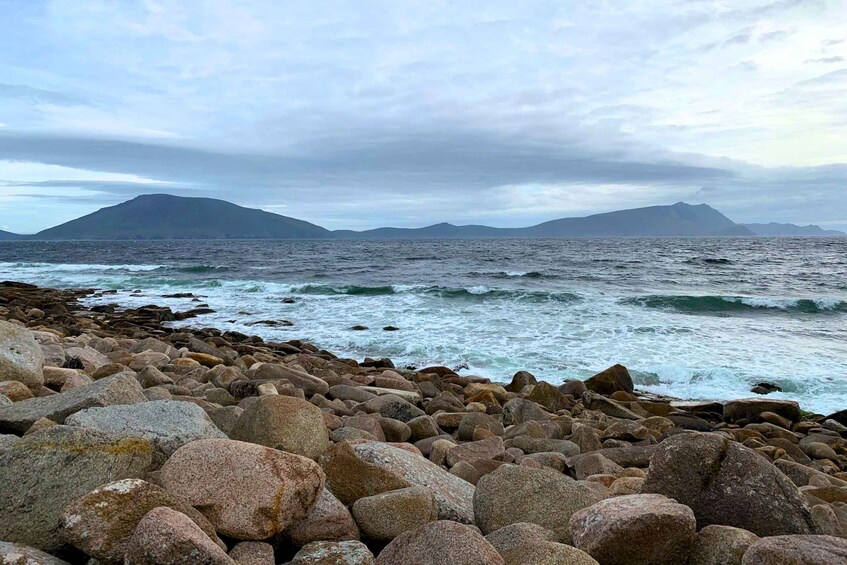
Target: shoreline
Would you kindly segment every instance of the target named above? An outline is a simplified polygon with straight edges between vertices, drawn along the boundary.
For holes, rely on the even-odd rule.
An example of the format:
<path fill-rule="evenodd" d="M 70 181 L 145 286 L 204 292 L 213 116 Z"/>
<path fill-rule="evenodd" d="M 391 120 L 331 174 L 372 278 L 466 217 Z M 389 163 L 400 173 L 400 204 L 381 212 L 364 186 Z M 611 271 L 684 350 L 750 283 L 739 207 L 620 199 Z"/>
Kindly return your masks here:
<path fill-rule="evenodd" d="M 741 556 L 793 556 L 826 555 L 831 563 L 847 554 L 847 409 L 826 416 L 804 413 L 797 402 L 760 396 L 724 402 L 677 401 L 636 390 L 626 368 L 617 364 L 589 378 L 553 385 L 520 370 L 506 384 L 436 366 L 403 370 L 386 358 L 344 359 L 303 340 L 266 341 L 257 336 L 211 328 L 172 328 L 167 322 L 202 318 L 203 310 L 176 312 L 166 307 L 82 306 L 83 299 L 100 291 L 93 289 L 52 289 L 2 281 L 0 297 L 0 556 L 24 554 L 38 563 L 80 562 L 92 557 L 102 562 L 176 563 L 192 552 L 212 564 L 334 563 L 327 555 L 362 565 L 485 563 L 508 565 L 553 563 L 713 563 L 699 558 L 733 548 L 730 562 L 741 563 Z"/>

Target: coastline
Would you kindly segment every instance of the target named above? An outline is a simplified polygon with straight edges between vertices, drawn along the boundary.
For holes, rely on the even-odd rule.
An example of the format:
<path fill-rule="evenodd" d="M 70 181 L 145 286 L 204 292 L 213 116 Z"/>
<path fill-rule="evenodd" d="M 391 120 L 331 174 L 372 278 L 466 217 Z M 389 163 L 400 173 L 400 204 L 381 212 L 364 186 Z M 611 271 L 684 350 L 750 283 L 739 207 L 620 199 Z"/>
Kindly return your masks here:
<path fill-rule="evenodd" d="M 6 346 L 0 417 L 0 541 L 23 544 L 72 561 L 85 555 L 108 562 L 146 550 L 141 528 L 169 523 L 215 562 L 227 562 L 244 542 L 277 562 L 331 563 L 309 559 L 316 551 L 358 556 L 351 563 L 400 563 L 435 550 L 487 555 L 489 563 L 518 563 L 534 550 L 583 563 L 621 562 L 607 556 L 626 552 L 662 555 L 658 562 L 677 563 L 731 541 L 748 553 L 808 550 L 782 547 L 774 536 L 791 536 L 817 550 L 827 544 L 847 550 L 847 409 L 824 416 L 804 412 L 797 402 L 759 397 L 723 402 L 684 402 L 636 391 L 626 368 L 617 364 L 583 381 L 571 380 L 556 387 L 520 370 L 508 384 L 460 374 L 447 367 L 399 368 L 388 358 L 344 359 L 301 340 L 270 342 L 243 333 L 206 328 L 172 328 L 167 322 L 196 318 L 201 327 L 203 310 L 177 312 L 156 305 L 124 309 L 80 304 L 96 289 L 62 290 L 0 282 L 0 319 Z M 88 506 L 103 502 L 103 483 L 120 483 L 125 496 L 107 500 L 111 505 L 135 505 L 156 488 L 182 502 L 97 519 Z M 102 458 L 122 458 L 130 450 L 130 459 L 107 460 L 103 476 L 72 475 L 51 457 L 94 457 L 85 464 L 95 467 Z M 34 474 L 45 481 L 24 492 L 35 501 L 22 512 L 18 477 Z M 227 467 L 252 458 L 264 471 L 252 482 Z M 621 530 L 598 531 L 592 525 L 599 519 L 611 519 Z M 160 507 L 191 519 L 177 527 Z M 634 528 L 644 528 L 635 547 L 628 547 Z M 129 529 L 106 520 L 136 520 Z M 278 488 L 297 495 L 274 499 Z"/>

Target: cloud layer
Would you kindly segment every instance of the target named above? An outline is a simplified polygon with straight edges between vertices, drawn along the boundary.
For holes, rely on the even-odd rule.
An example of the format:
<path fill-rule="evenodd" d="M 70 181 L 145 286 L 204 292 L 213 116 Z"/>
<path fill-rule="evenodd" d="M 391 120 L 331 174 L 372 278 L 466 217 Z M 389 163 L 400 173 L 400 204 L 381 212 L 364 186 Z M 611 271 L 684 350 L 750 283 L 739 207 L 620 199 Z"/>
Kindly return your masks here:
<path fill-rule="evenodd" d="M 383 225 L 418 226 L 439 221 L 519 226 L 567 215 L 685 200 L 712 204 L 739 221 L 787 221 L 847 228 L 847 9 L 841 1 L 764 0 L 742 4 L 704 1 L 607 3 L 513 2 L 466 3 L 213 1 L 195 2 L 0 2 L 0 196 L 0 224 L 28 233 L 142 193 L 156 192 L 217 197 L 305 219 L 332 228 L 363 228 Z"/>

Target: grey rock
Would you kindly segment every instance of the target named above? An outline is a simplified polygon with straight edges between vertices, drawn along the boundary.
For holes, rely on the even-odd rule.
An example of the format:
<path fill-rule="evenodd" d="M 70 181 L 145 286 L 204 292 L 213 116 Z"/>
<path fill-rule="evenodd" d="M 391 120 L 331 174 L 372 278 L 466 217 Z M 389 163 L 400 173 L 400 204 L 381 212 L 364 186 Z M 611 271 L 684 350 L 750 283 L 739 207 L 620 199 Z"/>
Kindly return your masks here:
<path fill-rule="evenodd" d="M 548 469 L 533 469 L 525 466 L 503 465 L 495 471 L 484 476 L 477 484 L 473 500 L 473 506 L 476 523 L 485 535 L 509 525 L 521 522 L 534 523 L 555 532 L 561 542 L 570 541 L 569 519 L 576 511 L 596 503 L 601 499 L 592 489 L 567 476 Z"/>
<path fill-rule="evenodd" d="M 154 448 L 150 440 L 122 437 L 87 429 L 67 426 L 55 426 L 36 434 L 24 437 L 0 456 L 0 539 L 24 544 L 53 553 L 62 548 L 64 541 L 59 534 L 59 520 L 62 510 L 71 502 L 93 490 L 101 484 L 126 478 L 142 478 L 151 468 Z"/>
<path fill-rule="evenodd" d="M 43 383 L 43 374 L 44 356 L 41 348 L 30 330 L 0 319 L 0 381 L 17 381 L 27 386 L 31 391 L 36 392 L 40 389 Z"/>
<path fill-rule="evenodd" d="M 763 538 L 751 545 L 744 555 L 741 565 L 830 565 L 847 563 L 847 540 L 838 537 L 818 535 L 783 535 Z"/>
<path fill-rule="evenodd" d="M 6 432 L 23 433 L 39 418 L 48 418 L 60 424 L 71 414 L 87 408 L 147 402 L 141 387 L 133 376 L 118 374 L 96 381 L 91 384 L 58 394 L 44 397 L 38 397 L 22 401 L 6 406 L 0 406 L 0 433 Z"/>
<path fill-rule="evenodd" d="M 0 541 L 0 565 L 69 565 L 67 562 L 37 549 L 22 544 Z"/>
<path fill-rule="evenodd" d="M 226 438 L 225 434 L 218 429 L 203 409 L 193 403 L 167 400 L 162 400 L 126 405 L 117 405 L 85 409 L 70 416 L 64 421 L 68 425 L 88 428 L 123 436 L 137 437 L 151 440 L 158 449 L 167 457 L 184 444 L 200 439 L 217 438 Z"/>
<path fill-rule="evenodd" d="M 338 542 L 326 541 L 318 541 L 309 544 L 302 548 L 288 565 L 375 565 L 374 557 L 366 545 L 358 541 L 342 541 Z"/>
<path fill-rule="evenodd" d="M 649 470 L 641 492 L 663 494 L 693 508 L 699 527 L 717 524 L 739 527 L 761 536 L 770 536 L 795 533 L 806 534 L 813 532 L 813 522 L 809 507 L 795 485 L 766 459 L 753 450 L 717 434 L 689 432 L 676 435 L 662 442 L 651 461 Z"/>

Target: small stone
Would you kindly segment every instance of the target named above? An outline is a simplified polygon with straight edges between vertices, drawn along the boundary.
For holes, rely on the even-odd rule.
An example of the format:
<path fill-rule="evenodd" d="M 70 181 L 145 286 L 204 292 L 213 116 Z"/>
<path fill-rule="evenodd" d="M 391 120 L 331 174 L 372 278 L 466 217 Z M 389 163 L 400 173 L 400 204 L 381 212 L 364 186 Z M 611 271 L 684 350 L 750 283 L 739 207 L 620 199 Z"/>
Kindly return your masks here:
<path fill-rule="evenodd" d="M 321 492 L 316 504 L 305 518 L 293 524 L 286 532 L 293 543 L 299 546 L 304 546 L 315 541 L 336 541 L 359 540 L 359 529 L 350 512 L 328 489 L 324 488 Z"/>
<path fill-rule="evenodd" d="M 259 396 L 244 412 L 239 418 L 230 434 L 231 439 L 254 443 L 303 456 L 314 460 L 321 456 L 330 446 L 328 431 L 324 422 L 321 410 L 310 402 L 289 396 L 277 395 Z"/>
<path fill-rule="evenodd" d="M 186 515 L 167 507 L 159 507 L 148 512 L 138 524 L 128 545 L 124 561 L 125 565 L 235 565 L 234 561 L 219 547 Z"/>
<path fill-rule="evenodd" d="M 358 499 L 352 507 L 353 516 L 364 534 L 369 538 L 382 541 L 390 541 L 402 533 L 408 531 L 413 530 L 424 524 L 438 519 L 438 506 L 431 489 L 424 487 L 410 487 Z"/>
<path fill-rule="evenodd" d="M 377 558 L 376 565 L 398 565 L 402 564 L 429 565 L 504 565 L 504 560 L 492 545 L 474 529 L 460 523 L 442 520 L 428 523 L 412 531 L 406 532 L 398 536 L 382 550 Z"/>
<path fill-rule="evenodd" d="M 847 539 L 832 536 L 816 535 L 783 535 L 779 536 L 766 537 L 752 544 L 744 555 L 742 565 L 833 565 L 839 563 L 847 563 Z"/>
<path fill-rule="evenodd" d="M 692 551 L 689 558 L 688 565 L 741 565 L 743 556 L 747 549 L 760 538 L 751 532 L 743 529 L 729 526 L 711 525 L 700 530 L 696 535 Z"/>
<path fill-rule="evenodd" d="M 258 542 L 244 541 L 237 544 L 230 550 L 229 555 L 238 565 L 275 565 L 274 547 L 271 544 L 263 542 Z"/>
<path fill-rule="evenodd" d="M 375 561 L 373 555 L 366 545 L 358 541 L 342 541 L 338 542 L 324 541 L 317 541 L 309 544 L 301 549 L 288 565 L 374 565 Z"/>
<path fill-rule="evenodd" d="M 606 499 L 576 512 L 570 519 L 570 528 L 574 545 L 605 565 L 629 565 L 633 563 L 643 563 L 675 565 L 686 562 L 694 541 L 696 522 L 691 509 L 664 496 L 652 494 L 643 495 L 639 494 Z"/>

